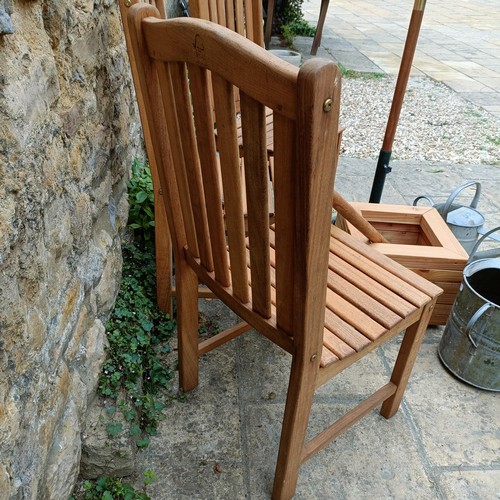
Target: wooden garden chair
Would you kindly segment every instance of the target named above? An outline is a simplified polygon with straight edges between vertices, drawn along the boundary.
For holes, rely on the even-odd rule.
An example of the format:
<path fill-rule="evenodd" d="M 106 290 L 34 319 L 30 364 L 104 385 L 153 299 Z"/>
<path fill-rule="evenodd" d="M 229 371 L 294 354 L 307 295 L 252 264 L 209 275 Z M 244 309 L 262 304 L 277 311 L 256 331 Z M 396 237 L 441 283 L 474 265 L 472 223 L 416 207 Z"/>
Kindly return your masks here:
<path fill-rule="evenodd" d="M 381 413 L 388 419 L 397 411 L 432 310 L 441 289 L 331 225 L 331 202 L 334 182 L 341 78 L 335 64 L 317 59 L 307 62 L 300 70 L 269 55 L 266 51 L 233 31 L 206 21 L 186 18 L 162 21 L 156 9 L 144 3 L 130 7 L 128 22 L 138 79 L 172 237 L 176 268 L 180 384 L 186 392 L 197 386 L 199 357 L 252 327 L 292 355 L 290 379 L 273 489 L 273 498 L 290 498 L 294 495 L 300 464 L 381 403 Z M 314 391 L 333 376 L 406 328 L 391 380 L 354 409 L 309 442 L 305 438 Z M 242 323 L 203 342 L 198 341 L 198 284 L 199 280 L 242 319 Z M 275 223 L 270 224 L 267 206 L 268 180 L 265 134 L 265 106 L 274 111 L 275 201 Z M 234 93 L 235 86 L 240 92 L 245 165 L 246 193 L 242 193 Z M 211 75 L 217 123 L 217 147 L 212 117 L 207 70 Z M 247 197 L 248 235 L 244 228 L 243 195 Z"/>

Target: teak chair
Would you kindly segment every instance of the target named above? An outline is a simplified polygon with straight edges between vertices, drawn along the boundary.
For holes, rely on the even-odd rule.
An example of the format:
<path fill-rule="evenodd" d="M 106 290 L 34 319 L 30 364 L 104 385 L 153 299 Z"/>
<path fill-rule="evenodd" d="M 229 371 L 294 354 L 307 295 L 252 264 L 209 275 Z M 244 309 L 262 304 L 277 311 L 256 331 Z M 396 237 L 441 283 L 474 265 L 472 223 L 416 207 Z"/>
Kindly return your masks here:
<path fill-rule="evenodd" d="M 310 60 L 299 71 L 238 34 L 208 21 L 193 19 L 160 20 L 158 10 L 146 4 L 132 5 L 127 18 L 143 103 L 171 232 L 176 266 L 180 385 L 187 392 L 198 385 L 198 366 L 200 356 L 253 327 L 293 356 L 272 497 L 289 498 L 294 495 L 300 464 L 381 403 L 381 414 L 389 419 L 397 411 L 432 310 L 441 289 L 331 225 L 331 204 L 335 169 L 341 76 L 333 62 Z M 345 368 L 406 328 L 405 333 L 390 381 L 350 412 L 310 441 L 304 442 L 314 391 Z M 198 280 L 244 320 L 239 325 L 200 343 L 198 339 Z M 275 172 L 274 185 L 275 223 L 269 224 L 265 130 L 265 106 L 273 110 Z M 240 91 L 249 233 L 245 231 L 234 93 L 235 86 Z M 209 70 L 217 120 L 217 148 L 208 85 Z"/>

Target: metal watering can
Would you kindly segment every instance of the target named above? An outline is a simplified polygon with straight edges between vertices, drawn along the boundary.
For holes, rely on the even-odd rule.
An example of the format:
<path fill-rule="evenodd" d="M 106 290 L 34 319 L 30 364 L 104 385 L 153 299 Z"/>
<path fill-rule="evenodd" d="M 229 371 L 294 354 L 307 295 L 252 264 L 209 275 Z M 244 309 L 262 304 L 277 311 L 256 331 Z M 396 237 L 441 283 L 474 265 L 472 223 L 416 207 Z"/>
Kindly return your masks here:
<path fill-rule="evenodd" d="M 475 260 L 477 248 L 488 235 L 483 235 L 472 250 L 470 259 L 463 272 L 463 281 L 455 301 L 438 349 L 438 354 L 442 362 L 454 375 L 473 386 L 492 391 L 500 391 L 500 258 L 490 258 Z M 498 227 L 489 232 L 500 231 Z"/>
<path fill-rule="evenodd" d="M 445 203 L 436 204 L 430 196 L 426 195 L 419 196 L 412 202 L 415 207 L 420 199 L 426 199 L 440 214 L 464 249 L 470 254 L 480 235 L 485 235 L 488 231 L 484 226 L 485 218 L 476 208 L 478 204 L 481 191 L 481 184 L 477 181 L 469 181 L 455 189 L 450 195 Z M 475 195 L 469 207 L 459 204 L 453 203 L 458 194 L 465 189 L 475 185 L 476 187 Z M 492 236 L 490 231 L 489 237 L 500 242 L 500 238 L 496 236 Z"/>

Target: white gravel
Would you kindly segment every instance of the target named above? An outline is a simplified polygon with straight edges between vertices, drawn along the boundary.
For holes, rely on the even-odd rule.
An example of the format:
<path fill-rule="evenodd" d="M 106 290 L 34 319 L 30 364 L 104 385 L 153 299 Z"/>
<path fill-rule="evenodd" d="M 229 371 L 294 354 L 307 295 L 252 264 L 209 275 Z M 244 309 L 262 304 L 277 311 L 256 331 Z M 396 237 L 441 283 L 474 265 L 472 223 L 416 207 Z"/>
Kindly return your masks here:
<path fill-rule="evenodd" d="M 500 120 L 477 106 L 464 100 L 446 86 L 425 77 L 412 77 L 409 81 L 393 146 L 392 159 L 432 161 L 443 161 L 460 164 L 483 164 L 500 165 Z M 391 104 L 396 80 L 392 77 L 374 78 L 347 78 L 343 79 L 341 111 L 341 125 L 346 128 L 343 137 L 343 155 L 356 158 L 377 158 L 381 148 Z"/>

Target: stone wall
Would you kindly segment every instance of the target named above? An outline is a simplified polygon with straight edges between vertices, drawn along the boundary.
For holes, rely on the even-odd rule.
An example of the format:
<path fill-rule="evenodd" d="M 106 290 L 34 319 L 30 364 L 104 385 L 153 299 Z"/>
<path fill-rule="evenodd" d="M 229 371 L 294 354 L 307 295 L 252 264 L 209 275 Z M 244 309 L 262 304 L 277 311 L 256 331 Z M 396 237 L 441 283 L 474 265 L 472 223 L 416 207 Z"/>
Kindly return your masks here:
<path fill-rule="evenodd" d="M 0 498 L 5 499 L 38 498 L 63 500 L 70 494 L 78 473 L 81 444 L 81 430 L 87 409 L 94 396 L 105 351 L 105 333 L 103 324 L 113 305 L 121 271 L 119 236 L 127 217 L 126 186 L 130 162 L 141 142 L 117 4 L 114 0 L 0 0 Z"/>

